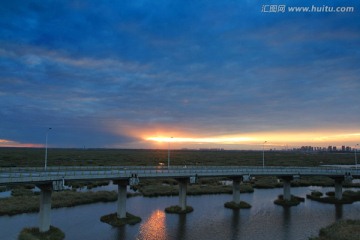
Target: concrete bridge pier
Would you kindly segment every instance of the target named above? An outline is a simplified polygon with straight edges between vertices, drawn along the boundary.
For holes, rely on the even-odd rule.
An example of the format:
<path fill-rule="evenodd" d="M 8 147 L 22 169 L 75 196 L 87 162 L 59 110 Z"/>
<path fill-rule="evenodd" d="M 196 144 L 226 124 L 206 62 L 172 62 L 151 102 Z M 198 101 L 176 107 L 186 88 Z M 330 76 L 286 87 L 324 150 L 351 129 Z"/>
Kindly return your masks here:
<path fill-rule="evenodd" d="M 237 204 L 240 204 L 240 182 L 242 181 L 242 177 L 238 178 L 232 178 L 233 182 L 233 188 L 232 186 L 233 196 L 233 202 Z"/>
<path fill-rule="evenodd" d="M 177 180 L 179 184 L 179 205 L 181 208 L 181 210 L 186 210 L 187 202 L 187 190 L 188 178 L 180 178 L 182 179 L 177 179 Z"/>
<path fill-rule="evenodd" d="M 36 186 L 41 190 L 40 194 L 40 198 L 39 225 L 39 231 L 42 232 L 46 232 L 50 230 L 51 218 L 51 202 L 52 188 L 52 184 L 42 184 Z"/>
<path fill-rule="evenodd" d="M 283 196 L 284 200 L 289 201 L 291 200 L 291 181 L 293 180 L 293 176 L 285 176 L 280 178 L 283 180 Z"/>
<path fill-rule="evenodd" d="M 128 181 L 126 180 L 118 180 L 116 181 L 112 181 L 115 182 L 113 183 L 118 185 L 118 190 L 117 209 L 117 217 L 120 218 L 126 218 L 126 209 L 127 193 L 127 189 Z"/>
<path fill-rule="evenodd" d="M 341 200 L 342 198 L 342 188 L 343 178 L 337 178 L 333 179 L 335 180 L 335 197 L 337 200 Z"/>

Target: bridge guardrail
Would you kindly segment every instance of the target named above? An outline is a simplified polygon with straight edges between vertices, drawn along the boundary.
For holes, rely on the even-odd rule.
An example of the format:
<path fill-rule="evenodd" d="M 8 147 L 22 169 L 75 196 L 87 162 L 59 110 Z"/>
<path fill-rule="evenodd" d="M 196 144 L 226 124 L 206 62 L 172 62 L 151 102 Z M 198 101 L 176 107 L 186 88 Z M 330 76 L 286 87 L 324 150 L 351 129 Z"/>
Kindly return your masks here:
<path fill-rule="evenodd" d="M 332 168 L 290 167 L 259 167 L 241 166 L 237 167 L 231 166 L 186 166 L 171 166 L 171 168 L 154 166 L 138 166 L 134 167 L 124 166 L 102 166 L 98 167 L 49 167 L 46 171 L 42 168 L 12 168 L 11 171 L 0 171 L 0 184 L 28 181 L 33 182 L 42 180 L 45 181 L 64 178 L 67 180 L 88 180 L 122 178 L 128 178 L 132 173 L 136 173 L 141 177 L 186 177 L 194 175 L 209 176 L 221 176 L 242 175 L 289 175 L 297 174 L 302 175 L 313 175 L 317 174 L 327 176 L 341 176 L 348 172 L 359 177 L 360 177 L 360 171 L 356 169 Z"/>

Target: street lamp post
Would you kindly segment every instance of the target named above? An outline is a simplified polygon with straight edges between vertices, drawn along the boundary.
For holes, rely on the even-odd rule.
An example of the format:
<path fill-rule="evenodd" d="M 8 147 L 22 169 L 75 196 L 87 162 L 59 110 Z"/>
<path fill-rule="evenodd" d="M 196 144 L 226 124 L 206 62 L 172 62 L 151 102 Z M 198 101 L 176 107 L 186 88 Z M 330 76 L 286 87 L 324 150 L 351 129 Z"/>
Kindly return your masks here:
<path fill-rule="evenodd" d="M 263 169 L 265 165 L 264 158 L 264 146 L 266 142 L 267 144 L 267 141 L 264 141 L 263 146 L 263 160 L 262 158 L 263 162 Z"/>
<path fill-rule="evenodd" d="M 168 169 L 170 166 L 170 140 L 169 138 L 168 145 Z M 171 139 L 173 138 L 172 136 Z"/>
<path fill-rule="evenodd" d="M 47 167 L 47 147 L 48 139 L 48 135 L 49 131 L 53 128 L 48 128 L 47 132 L 46 133 L 46 137 L 45 152 L 45 164 L 44 168 L 46 171 Z"/>
<path fill-rule="evenodd" d="M 355 147 L 355 167 L 357 170 L 357 146 L 359 146 L 359 144 L 356 144 Z"/>

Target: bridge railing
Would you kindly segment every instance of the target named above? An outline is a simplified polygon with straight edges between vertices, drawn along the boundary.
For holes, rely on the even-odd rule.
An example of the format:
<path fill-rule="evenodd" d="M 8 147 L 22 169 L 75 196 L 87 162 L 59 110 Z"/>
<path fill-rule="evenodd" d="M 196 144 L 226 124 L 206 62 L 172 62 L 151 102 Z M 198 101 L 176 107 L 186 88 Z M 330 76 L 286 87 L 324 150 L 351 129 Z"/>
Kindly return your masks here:
<path fill-rule="evenodd" d="M 146 169 L 161 169 L 168 170 L 167 166 L 49 166 L 45 169 L 44 167 L 0 167 L 0 172 L 4 172 L 25 171 L 49 171 L 78 170 L 100 170 L 123 169 L 139 169 L 137 170 Z M 225 169 L 232 168 L 236 169 L 240 168 L 245 169 L 256 169 L 264 171 L 282 168 L 285 169 L 326 169 L 330 170 L 331 169 L 346 169 L 339 167 L 332 167 L 328 166 L 324 167 L 295 167 L 273 166 L 266 166 L 265 168 L 257 166 L 209 166 L 187 165 L 183 166 L 177 165 L 173 165 L 169 169 L 181 169 L 185 168 L 192 169 Z"/>
<path fill-rule="evenodd" d="M 360 170 L 339 168 L 319 167 L 315 168 L 307 167 L 278 167 L 274 166 L 270 167 L 232 166 L 171 166 L 171 168 L 155 166 L 137 166 L 133 167 L 125 166 L 115 166 L 81 167 L 49 167 L 45 170 L 44 168 L 3 168 L 0 172 L 0 184 L 22 182 L 30 181 L 31 182 L 56 180 L 60 179 L 73 180 L 89 180 L 106 179 L 129 178 L 132 174 L 136 174 L 140 177 L 187 177 L 196 175 L 203 176 L 229 176 L 252 175 L 272 175 L 276 176 L 287 175 L 312 175 L 335 176 L 341 176 L 348 172 L 355 176 L 360 176 Z"/>
<path fill-rule="evenodd" d="M 45 176 L 47 172 L 51 175 L 58 173 L 62 175 L 68 172 L 75 172 L 82 171 L 91 172 L 91 174 L 102 174 L 101 171 L 135 171 L 139 173 L 144 173 L 156 170 L 157 173 L 162 173 L 179 171 L 183 172 L 185 171 L 218 172 L 222 171 L 231 172 L 241 172 L 262 173 L 287 172 L 311 173 L 314 172 L 327 172 L 340 173 L 346 171 L 352 172 L 357 170 L 353 169 L 349 169 L 334 167 L 285 167 L 271 166 L 263 168 L 264 167 L 242 166 L 171 166 L 170 168 L 166 167 L 158 166 L 60 166 L 58 167 L 49 167 L 45 170 L 44 168 L 40 167 L 33 167 L 27 168 L 23 167 L 11 168 L 0 168 L 0 172 L 13 173 L 44 173 Z"/>

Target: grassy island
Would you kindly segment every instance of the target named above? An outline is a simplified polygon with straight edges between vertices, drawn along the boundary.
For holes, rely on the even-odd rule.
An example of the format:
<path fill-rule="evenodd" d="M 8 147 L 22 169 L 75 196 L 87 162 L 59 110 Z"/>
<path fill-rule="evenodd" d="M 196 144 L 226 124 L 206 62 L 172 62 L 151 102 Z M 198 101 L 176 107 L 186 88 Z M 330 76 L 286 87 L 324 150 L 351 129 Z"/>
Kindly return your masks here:
<path fill-rule="evenodd" d="M 360 232 L 360 220 L 341 220 L 327 227 L 321 229 L 319 233 L 319 236 L 317 237 L 310 238 L 310 240 L 359 240 Z"/>
<path fill-rule="evenodd" d="M 165 208 L 165 212 L 167 213 L 176 214 L 185 214 L 189 213 L 193 211 L 193 208 L 190 206 L 186 206 L 186 209 L 184 210 L 181 209 L 181 207 L 176 205 L 177 206 L 172 206 Z"/>
<path fill-rule="evenodd" d="M 51 226 L 50 227 L 49 231 L 45 232 L 41 232 L 40 233 L 39 228 L 26 228 L 21 231 L 19 235 L 18 240 L 62 240 L 65 238 L 65 234 L 59 229 L 55 227 Z"/>
<path fill-rule="evenodd" d="M 224 205 L 224 207 L 231 209 L 247 209 L 252 207 L 251 205 L 246 202 L 242 201 L 241 200 L 239 204 L 238 204 L 233 201 L 229 202 L 226 202 Z"/>
<path fill-rule="evenodd" d="M 135 216 L 129 213 L 126 213 L 126 217 L 124 218 L 119 218 L 117 217 L 117 213 L 114 213 L 110 214 L 103 216 L 100 218 L 101 222 L 104 222 L 109 224 L 115 227 L 119 227 L 127 224 L 132 225 L 134 225 L 140 222 L 141 220 L 141 218 L 137 216 Z"/>
<path fill-rule="evenodd" d="M 352 204 L 353 202 L 360 201 L 360 191 L 356 191 L 358 192 L 348 190 L 343 192 L 343 195 L 342 199 L 336 199 L 333 192 L 328 192 L 326 198 L 325 196 L 324 198 L 322 193 L 317 191 L 311 192 L 311 194 L 307 194 L 306 197 L 309 199 L 320 202 L 324 203 L 335 204 Z"/>
<path fill-rule="evenodd" d="M 273 202 L 277 205 L 284 206 L 282 207 L 287 207 L 296 206 L 300 204 L 300 203 L 305 201 L 305 199 L 301 197 L 291 195 L 291 199 L 289 200 L 285 200 L 283 197 L 283 195 L 279 195 L 277 199 Z"/>

